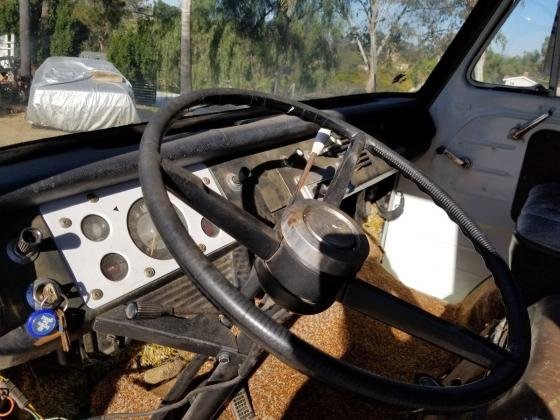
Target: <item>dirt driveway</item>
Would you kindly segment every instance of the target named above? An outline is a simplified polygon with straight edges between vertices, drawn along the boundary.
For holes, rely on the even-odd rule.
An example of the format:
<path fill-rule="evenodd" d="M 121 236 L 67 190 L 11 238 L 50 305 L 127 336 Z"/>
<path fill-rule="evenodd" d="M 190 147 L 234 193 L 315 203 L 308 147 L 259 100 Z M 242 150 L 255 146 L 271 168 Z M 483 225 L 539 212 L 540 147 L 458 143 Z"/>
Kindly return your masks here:
<path fill-rule="evenodd" d="M 25 119 L 25 112 L 20 112 L 12 114 L 3 113 L 0 108 L 0 148 L 5 146 L 24 142 L 34 140 L 63 135 L 69 133 L 54 129 L 33 127 Z M 153 107 L 137 106 L 137 111 L 141 121 L 148 121 L 158 109 Z"/>
<path fill-rule="evenodd" d="M 35 128 L 25 120 L 25 113 L 23 112 L 13 114 L 0 114 L 0 147 L 20 143 L 27 141 L 62 135 L 67 133 L 53 129 Z"/>

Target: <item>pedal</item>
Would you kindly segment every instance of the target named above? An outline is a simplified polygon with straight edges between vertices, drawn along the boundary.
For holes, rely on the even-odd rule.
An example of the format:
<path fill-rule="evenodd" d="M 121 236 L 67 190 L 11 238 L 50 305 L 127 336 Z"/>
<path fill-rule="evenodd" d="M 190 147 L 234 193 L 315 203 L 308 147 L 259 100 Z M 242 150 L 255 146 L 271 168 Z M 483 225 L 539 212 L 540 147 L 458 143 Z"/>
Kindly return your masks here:
<path fill-rule="evenodd" d="M 244 420 L 255 419 L 256 417 L 254 410 L 250 401 L 246 386 L 242 386 L 238 391 L 233 398 L 230 404 L 230 406 L 236 420 Z"/>

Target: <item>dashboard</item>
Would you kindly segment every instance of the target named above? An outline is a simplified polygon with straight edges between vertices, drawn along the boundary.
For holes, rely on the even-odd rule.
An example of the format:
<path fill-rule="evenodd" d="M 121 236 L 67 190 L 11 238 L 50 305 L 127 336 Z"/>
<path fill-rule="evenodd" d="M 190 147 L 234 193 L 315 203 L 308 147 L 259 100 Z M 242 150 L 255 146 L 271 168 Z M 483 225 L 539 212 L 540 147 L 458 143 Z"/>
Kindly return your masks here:
<path fill-rule="evenodd" d="M 227 327 L 196 318 L 189 323 L 169 317 L 164 320 L 150 320 L 130 325 L 123 317 L 123 306 L 137 299 L 180 307 L 196 313 L 209 311 L 215 315 L 215 309 L 179 268 L 154 228 L 143 200 L 137 172 L 139 138 L 115 149 L 105 145 L 112 139 L 98 135 L 95 149 L 83 147 L 83 138 L 74 146 L 69 136 L 44 145 L 51 156 L 39 145 L 29 145 L 14 154 L 15 161 L 0 168 L 0 172 L 17 179 L 12 189 L 4 190 L 0 198 L 0 210 L 9 217 L 0 234 L 0 268 L 3 280 L 0 284 L 0 370 L 57 350 L 59 341 L 39 342 L 26 332 L 26 321 L 41 306 L 28 297 L 37 285 L 49 280 L 57 283 L 66 297 L 68 309 L 66 314 L 72 338 L 79 338 L 87 353 L 99 351 L 109 354 L 103 347 L 104 337 L 126 337 L 169 345 L 190 351 L 210 338 L 223 340 L 212 351 L 235 345 Z M 180 133 L 170 136 L 162 146 L 162 155 L 188 168 L 214 191 L 273 226 L 291 200 L 309 155 L 317 127 L 287 116 L 276 116 L 251 120 L 225 121 L 217 128 L 215 117 L 200 120 L 211 127 L 192 129 L 189 136 Z M 351 122 L 393 134 L 386 143 L 410 159 L 425 150 L 433 133 L 431 119 L 427 113 L 401 111 L 409 108 L 416 111 L 415 103 L 391 101 L 386 111 L 379 111 L 376 104 L 342 110 Z M 194 211 L 170 191 L 170 199 L 193 239 L 230 282 L 234 283 L 239 275 L 248 276 L 248 257 L 239 258 L 237 254 L 245 252 L 233 239 Z M 300 192 L 303 198 L 321 199 L 349 145 L 344 139 L 336 139 L 315 160 L 306 182 Z M 397 172 L 379 159 L 365 152 L 359 158 L 346 193 L 348 197 L 393 176 Z M 30 228 L 38 230 L 43 239 L 36 256 L 25 264 L 15 263 L 9 254 L 22 230 Z M 219 151 L 227 144 L 236 144 L 236 149 L 225 154 Z M 402 115 L 414 117 L 416 124 L 403 124 Z M 96 344 L 87 339 L 92 334 L 101 337 Z M 165 328 L 165 322 L 177 322 L 173 328 Z M 378 113 L 378 118 L 370 118 L 372 110 Z"/>

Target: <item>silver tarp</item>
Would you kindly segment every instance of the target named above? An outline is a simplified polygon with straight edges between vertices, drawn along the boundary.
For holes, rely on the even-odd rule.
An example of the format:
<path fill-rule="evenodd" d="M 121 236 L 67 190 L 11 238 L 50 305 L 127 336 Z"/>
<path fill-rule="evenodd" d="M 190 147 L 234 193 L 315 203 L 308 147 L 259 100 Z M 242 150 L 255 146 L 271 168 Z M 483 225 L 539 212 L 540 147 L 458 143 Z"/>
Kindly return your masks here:
<path fill-rule="evenodd" d="M 142 122 L 135 107 L 132 86 L 116 68 L 113 64 L 107 61 L 82 58 L 64 57 L 50 57 L 37 69 L 31 86 L 26 118 L 28 122 L 38 126 L 54 128 L 64 131 L 71 132 L 87 131 Z"/>

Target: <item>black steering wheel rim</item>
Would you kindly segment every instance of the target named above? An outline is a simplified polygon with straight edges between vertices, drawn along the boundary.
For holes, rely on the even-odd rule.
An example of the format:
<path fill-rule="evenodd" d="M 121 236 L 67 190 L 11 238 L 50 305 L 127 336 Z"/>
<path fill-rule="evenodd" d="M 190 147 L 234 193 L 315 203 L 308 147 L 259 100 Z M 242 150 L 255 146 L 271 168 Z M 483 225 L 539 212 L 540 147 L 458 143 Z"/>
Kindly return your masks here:
<path fill-rule="evenodd" d="M 449 196 L 405 159 L 374 138 L 340 119 L 301 103 L 272 95 L 235 89 L 209 89 L 180 96 L 158 112 L 145 129 L 140 147 L 139 174 L 144 197 L 152 218 L 165 243 L 183 271 L 190 276 L 201 291 L 232 321 L 262 347 L 291 366 L 309 376 L 320 380 L 334 387 L 354 393 L 363 397 L 406 408 L 422 408 L 435 411 L 448 411 L 467 410 L 484 404 L 510 389 L 521 376 L 528 362 L 530 345 L 530 330 L 528 317 L 521 297 L 512 280 L 509 268 L 476 225 Z M 331 357 L 302 340 L 267 316 L 230 284 L 203 254 L 184 228 L 168 198 L 160 151 L 162 138 L 172 122 L 190 107 L 205 104 L 219 105 L 224 104 L 258 106 L 293 115 L 333 131 L 349 139 L 352 143 L 350 150 L 358 150 L 364 146 L 408 178 L 431 197 L 437 206 L 442 207 L 473 244 L 493 276 L 502 295 L 509 326 L 508 350 L 510 355 L 506 362 L 494 368 L 488 376 L 476 382 L 452 387 L 427 387 L 399 382 L 379 376 L 343 361 Z M 342 198 L 355 163 L 349 158 L 344 160 L 332 184 L 332 194 L 325 199 L 336 203 Z"/>

